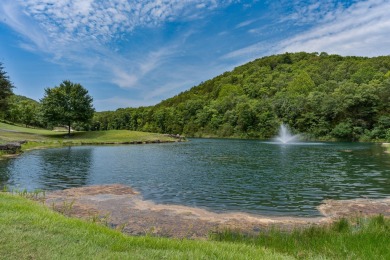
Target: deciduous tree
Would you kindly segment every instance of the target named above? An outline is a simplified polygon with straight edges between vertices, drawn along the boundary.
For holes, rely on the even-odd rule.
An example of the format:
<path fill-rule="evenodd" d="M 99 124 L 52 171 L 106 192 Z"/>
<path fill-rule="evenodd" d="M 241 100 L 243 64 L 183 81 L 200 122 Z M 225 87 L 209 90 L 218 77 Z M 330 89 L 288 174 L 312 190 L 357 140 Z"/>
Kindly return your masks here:
<path fill-rule="evenodd" d="M 45 96 L 41 99 L 42 107 L 42 114 L 44 119 L 47 123 L 68 125 L 68 133 L 70 136 L 71 125 L 75 122 L 87 122 L 91 120 L 95 111 L 92 104 L 93 99 L 92 98 L 84 87 L 77 83 L 76 84 L 69 81 L 63 81 L 59 86 L 45 89 Z"/>

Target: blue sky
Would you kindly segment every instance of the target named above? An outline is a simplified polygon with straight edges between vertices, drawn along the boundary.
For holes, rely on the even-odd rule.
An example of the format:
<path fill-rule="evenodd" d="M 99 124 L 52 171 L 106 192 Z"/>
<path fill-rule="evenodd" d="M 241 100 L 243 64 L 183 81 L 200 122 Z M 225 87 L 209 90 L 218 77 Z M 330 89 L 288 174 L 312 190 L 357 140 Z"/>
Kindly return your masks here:
<path fill-rule="evenodd" d="M 43 97 L 45 88 L 57 86 L 64 80 L 82 84 L 94 98 L 94 105 L 97 110 L 114 110 L 121 107 L 133 107 L 153 105 L 246 62 L 268 55 L 295 51 L 324 52 L 345 55 L 370 56 L 390 55 L 390 0 L 355 1 L 351 0 L 297 1 L 277 0 L 273 1 L 213 0 L 0 0 L 0 59 L 16 88 L 13 92 L 38 100 Z"/>

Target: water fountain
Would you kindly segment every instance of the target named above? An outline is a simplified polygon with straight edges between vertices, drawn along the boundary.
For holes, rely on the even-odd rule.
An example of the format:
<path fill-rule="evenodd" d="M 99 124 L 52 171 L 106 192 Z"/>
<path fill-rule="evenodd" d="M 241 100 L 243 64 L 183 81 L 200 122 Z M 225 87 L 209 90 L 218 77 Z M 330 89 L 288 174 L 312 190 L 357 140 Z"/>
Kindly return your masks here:
<path fill-rule="evenodd" d="M 284 144 L 293 143 L 299 140 L 300 135 L 292 135 L 287 126 L 283 124 L 281 124 L 278 135 L 275 139 L 277 141 Z"/>

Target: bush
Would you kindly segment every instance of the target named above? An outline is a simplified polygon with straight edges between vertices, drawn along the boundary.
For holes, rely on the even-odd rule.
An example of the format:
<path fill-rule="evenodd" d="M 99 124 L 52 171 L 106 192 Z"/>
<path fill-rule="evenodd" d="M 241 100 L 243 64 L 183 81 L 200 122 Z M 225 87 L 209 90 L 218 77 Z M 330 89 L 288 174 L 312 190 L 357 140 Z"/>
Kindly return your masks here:
<path fill-rule="evenodd" d="M 353 133 L 353 129 L 352 125 L 348 122 L 344 122 L 340 123 L 332 130 L 331 135 L 336 138 L 346 140 L 351 140 L 352 138 Z"/>

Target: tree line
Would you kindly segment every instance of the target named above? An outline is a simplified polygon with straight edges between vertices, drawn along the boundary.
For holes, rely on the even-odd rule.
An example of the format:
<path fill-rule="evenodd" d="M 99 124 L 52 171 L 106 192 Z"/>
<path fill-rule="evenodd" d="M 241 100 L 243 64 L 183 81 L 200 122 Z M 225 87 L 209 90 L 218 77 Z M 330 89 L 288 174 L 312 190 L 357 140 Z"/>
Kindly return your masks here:
<path fill-rule="evenodd" d="M 369 58 L 363 57 L 345 57 L 323 53 L 307 53 L 301 52 L 269 56 L 248 63 L 216 77 L 151 107 L 128 108 L 111 111 L 95 113 L 91 129 L 96 130 L 123 129 L 168 133 L 177 133 L 195 137 L 207 137 L 268 138 L 274 137 L 281 122 L 287 124 L 296 132 L 305 133 L 308 138 L 328 140 L 351 140 L 355 141 L 390 140 L 390 56 Z"/>

